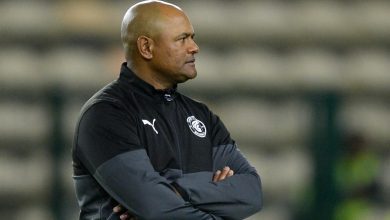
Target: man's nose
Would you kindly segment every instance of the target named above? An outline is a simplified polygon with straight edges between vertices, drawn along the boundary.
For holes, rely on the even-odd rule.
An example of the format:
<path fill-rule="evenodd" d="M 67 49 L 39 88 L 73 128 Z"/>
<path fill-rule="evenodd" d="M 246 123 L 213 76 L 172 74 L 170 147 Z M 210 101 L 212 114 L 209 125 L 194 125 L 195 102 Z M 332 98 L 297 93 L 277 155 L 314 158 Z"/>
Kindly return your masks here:
<path fill-rule="evenodd" d="M 193 54 L 198 53 L 199 51 L 199 47 L 194 40 L 191 40 L 191 44 L 189 48 L 189 52 Z"/>

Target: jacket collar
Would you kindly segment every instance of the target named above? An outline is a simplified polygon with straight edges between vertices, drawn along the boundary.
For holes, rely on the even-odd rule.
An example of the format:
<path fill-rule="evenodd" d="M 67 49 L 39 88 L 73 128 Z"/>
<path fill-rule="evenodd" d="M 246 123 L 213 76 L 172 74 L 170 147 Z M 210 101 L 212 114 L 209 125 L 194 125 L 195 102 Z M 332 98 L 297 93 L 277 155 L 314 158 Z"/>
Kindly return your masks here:
<path fill-rule="evenodd" d="M 142 95 L 149 97 L 157 101 L 171 102 L 172 101 L 177 97 L 177 85 L 176 85 L 172 88 L 167 89 L 163 90 L 158 90 L 156 89 L 151 85 L 139 78 L 131 69 L 127 67 L 127 63 L 125 62 L 124 62 L 121 67 L 120 75 L 118 80 L 121 84 L 122 81 L 127 90 L 129 89 L 136 92 L 141 94 Z"/>

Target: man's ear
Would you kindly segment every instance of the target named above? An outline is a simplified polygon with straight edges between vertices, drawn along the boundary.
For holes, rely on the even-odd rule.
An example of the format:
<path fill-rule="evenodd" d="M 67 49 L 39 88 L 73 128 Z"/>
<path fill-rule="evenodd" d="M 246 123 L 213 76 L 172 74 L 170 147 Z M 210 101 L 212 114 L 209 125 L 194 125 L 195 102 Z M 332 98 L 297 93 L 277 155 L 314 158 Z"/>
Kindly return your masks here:
<path fill-rule="evenodd" d="M 139 36 L 137 40 L 137 44 L 138 50 L 142 57 L 143 57 L 148 60 L 153 58 L 153 53 L 152 53 L 154 41 L 150 38 L 145 36 Z"/>

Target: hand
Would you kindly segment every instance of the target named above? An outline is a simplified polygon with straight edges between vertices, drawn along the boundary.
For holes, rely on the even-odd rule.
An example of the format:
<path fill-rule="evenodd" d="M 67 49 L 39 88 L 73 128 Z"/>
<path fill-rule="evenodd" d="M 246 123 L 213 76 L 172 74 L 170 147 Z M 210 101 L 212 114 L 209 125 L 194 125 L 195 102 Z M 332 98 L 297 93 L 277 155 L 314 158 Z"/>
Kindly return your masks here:
<path fill-rule="evenodd" d="M 131 215 L 123 206 L 119 204 L 118 206 L 117 204 L 117 206 L 113 208 L 113 212 L 118 213 L 116 214 L 120 214 L 120 219 L 123 220 L 137 220 L 135 216 Z"/>
<path fill-rule="evenodd" d="M 225 167 L 224 167 L 222 171 L 218 170 L 216 172 L 213 177 L 213 182 L 216 182 L 221 181 L 227 178 L 228 177 L 230 177 L 234 175 L 234 171 L 232 170 L 227 166 Z"/>

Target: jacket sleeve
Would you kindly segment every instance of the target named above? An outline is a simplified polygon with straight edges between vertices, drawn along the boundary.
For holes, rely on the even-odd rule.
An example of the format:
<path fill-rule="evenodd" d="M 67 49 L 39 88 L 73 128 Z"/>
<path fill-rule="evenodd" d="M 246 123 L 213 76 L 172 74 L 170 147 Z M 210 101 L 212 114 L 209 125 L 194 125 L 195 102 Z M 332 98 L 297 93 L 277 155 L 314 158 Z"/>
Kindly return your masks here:
<path fill-rule="evenodd" d="M 222 181 L 216 182 L 212 182 L 213 172 L 201 172 L 189 174 L 184 174 L 182 178 L 176 180 L 175 184 L 184 193 L 184 197 L 192 204 L 199 209 L 223 218 L 224 219 L 243 219 L 259 211 L 262 206 L 262 198 L 261 181 L 255 169 L 249 165 L 247 161 L 238 150 L 235 145 L 214 147 L 215 167 L 221 170 L 224 166 L 228 166 L 235 171 L 234 175 Z"/>
<path fill-rule="evenodd" d="M 196 207 L 204 211 L 226 219 L 243 219 L 259 211 L 262 207 L 262 197 L 261 180 L 254 167 L 252 167 L 236 146 L 233 140 L 230 139 L 230 135 L 223 124 L 217 116 L 213 116 L 214 124 L 212 128 L 213 134 L 213 141 L 215 145 L 213 148 L 213 172 L 201 172 L 184 175 L 175 181 L 174 185 L 179 188 L 184 197 Z M 229 166 L 236 174 L 222 181 L 216 182 L 212 182 L 212 176 L 216 170 L 222 170 L 224 166 Z"/>
<path fill-rule="evenodd" d="M 78 136 L 76 141 L 77 147 L 77 154 L 83 164 L 106 192 L 140 219 L 156 219 L 160 220 L 169 219 L 192 219 L 196 220 L 203 219 L 222 219 L 197 208 L 191 204 L 175 194 L 169 182 L 155 171 L 144 148 L 140 146 L 136 128 L 137 122 L 126 114 L 117 106 L 105 103 L 99 103 L 85 113 L 80 121 L 78 128 Z"/>

